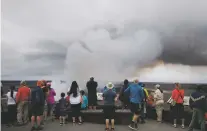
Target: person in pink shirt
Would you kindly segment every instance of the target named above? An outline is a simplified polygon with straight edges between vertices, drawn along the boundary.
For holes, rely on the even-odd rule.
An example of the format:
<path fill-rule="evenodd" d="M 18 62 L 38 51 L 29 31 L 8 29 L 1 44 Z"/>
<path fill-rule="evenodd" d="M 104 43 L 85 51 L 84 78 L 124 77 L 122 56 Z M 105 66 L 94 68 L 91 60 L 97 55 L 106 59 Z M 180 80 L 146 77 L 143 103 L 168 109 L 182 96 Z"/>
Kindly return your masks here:
<path fill-rule="evenodd" d="M 56 93 L 54 89 L 52 87 L 51 89 L 51 84 L 49 81 L 47 84 L 49 91 L 48 89 L 47 103 L 49 115 L 52 117 L 52 122 L 54 120 L 53 111 L 54 111 L 55 99 L 54 97 L 56 96 Z"/>

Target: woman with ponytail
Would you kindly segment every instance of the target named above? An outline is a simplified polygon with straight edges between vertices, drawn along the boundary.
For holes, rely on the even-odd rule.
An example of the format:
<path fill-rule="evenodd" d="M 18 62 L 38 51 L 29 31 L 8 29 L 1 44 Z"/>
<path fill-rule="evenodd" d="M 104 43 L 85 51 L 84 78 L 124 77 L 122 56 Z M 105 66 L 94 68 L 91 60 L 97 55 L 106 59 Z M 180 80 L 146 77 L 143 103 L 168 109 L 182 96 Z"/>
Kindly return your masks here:
<path fill-rule="evenodd" d="M 11 90 L 7 93 L 8 101 L 7 100 L 8 108 L 8 123 L 10 124 L 14 124 L 14 122 L 16 122 L 17 111 L 16 108 L 17 110 L 16 103 L 16 96 L 17 92 L 15 90 L 15 86 L 11 86 L 10 89 Z"/>

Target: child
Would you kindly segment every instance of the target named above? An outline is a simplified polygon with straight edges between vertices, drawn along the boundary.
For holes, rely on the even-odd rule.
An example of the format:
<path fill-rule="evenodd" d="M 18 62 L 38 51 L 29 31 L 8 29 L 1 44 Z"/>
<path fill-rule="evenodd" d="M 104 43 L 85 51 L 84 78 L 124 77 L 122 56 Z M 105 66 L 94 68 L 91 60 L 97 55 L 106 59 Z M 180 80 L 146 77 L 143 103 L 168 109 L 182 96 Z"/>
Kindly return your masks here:
<path fill-rule="evenodd" d="M 82 100 L 81 108 L 82 110 L 86 110 L 88 105 L 88 100 L 87 96 L 86 96 L 84 91 L 82 90 L 81 89 L 80 93 L 82 97 L 83 102 Z"/>
<path fill-rule="evenodd" d="M 64 125 L 65 123 L 66 109 L 66 105 L 67 103 L 65 97 L 65 93 L 61 93 L 61 99 L 59 100 L 60 112 L 60 118 L 59 116 L 60 122 L 60 126 Z"/>

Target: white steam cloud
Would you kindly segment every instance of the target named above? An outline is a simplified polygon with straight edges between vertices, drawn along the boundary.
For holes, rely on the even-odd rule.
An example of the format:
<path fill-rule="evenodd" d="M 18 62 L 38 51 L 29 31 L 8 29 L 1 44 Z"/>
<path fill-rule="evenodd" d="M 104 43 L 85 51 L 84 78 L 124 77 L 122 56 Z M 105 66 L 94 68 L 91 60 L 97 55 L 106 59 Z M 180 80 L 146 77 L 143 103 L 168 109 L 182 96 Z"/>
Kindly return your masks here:
<path fill-rule="evenodd" d="M 33 1 L 28 1 L 2 0 L 2 10 L 3 14 L 2 29 L 2 79 L 63 79 L 69 82 L 73 80 L 77 80 L 83 88 L 85 83 L 90 76 L 94 76 L 96 80 L 104 82 L 109 81 L 119 81 L 127 78 L 138 77 L 144 81 L 159 81 L 172 82 L 176 81 L 185 82 L 206 82 L 207 78 L 207 67 L 193 67 L 181 65 L 174 65 L 158 66 L 151 70 L 137 72 L 146 65 L 156 61 L 162 53 L 166 45 L 163 41 L 164 36 L 170 37 L 175 34 L 174 30 L 181 26 L 193 26 L 194 28 L 207 26 L 207 8 L 206 10 L 207 1 L 203 0 L 199 1 L 182 1 L 178 0 L 174 1 L 163 1 L 165 0 L 149 1 L 133 0 L 129 1 L 121 0 L 81 0 L 41 1 L 37 0 Z M 55 43 L 53 48 L 51 43 Z M 187 43 L 179 43 L 180 45 Z M 197 73 L 195 70 L 199 70 Z"/>

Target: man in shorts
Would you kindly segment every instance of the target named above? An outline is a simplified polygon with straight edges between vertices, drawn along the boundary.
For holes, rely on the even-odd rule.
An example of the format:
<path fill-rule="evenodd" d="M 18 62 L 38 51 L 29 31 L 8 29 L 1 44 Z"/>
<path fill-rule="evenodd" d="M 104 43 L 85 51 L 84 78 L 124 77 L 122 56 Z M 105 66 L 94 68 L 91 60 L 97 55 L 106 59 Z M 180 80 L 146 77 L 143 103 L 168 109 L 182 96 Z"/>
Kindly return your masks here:
<path fill-rule="evenodd" d="M 18 122 L 17 126 L 21 126 L 21 125 L 29 123 L 28 122 L 28 116 L 29 104 L 30 92 L 30 88 L 27 86 L 26 81 L 21 81 L 20 86 L 16 95 L 17 111 L 17 122 Z"/>
<path fill-rule="evenodd" d="M 31 93 L 31 115 L 32 113 L 31 121 L 32 127 L 31 129 L 32 131 L 36 129 L 40 130 L 43 128 L 40 126 L 41 122 L 41 117 L 43 114 L 42 108 L 44 105 L 44 95 L 42 90 L 41 87 L 37 86 L 37 87 L 32 88 Z M 37 127 L 35 127 L 35 121 L 37 121 Z"/>
<path fill-rule="evenodd" d="M 135 81 L 131 84 L 129 86 L 124 92 L 129 92 L 130 94 L 130 99 L 131 111 L 133 114 L 132 122 L 129 126 L 129 128 L 134 129 L 132 130 L 137 130 L 138 128 L 138 126 L 137 121 L 140 115 L 141 107 L 141 102 L 143 101 L 144 97 L 144 93 L 142 88 L 139 84 L 139 81 L 137 80 L 133 80 Z"/>
<path fill-rule="evenodd" d="M 42 111 L 41 115 L 42 113 L 41 118 L 41 125 L 45 125 L 44 124 L 45 115 L 47 111 L 47 104 L 45 99 L 46 95 L 46 90 L 47 92 L 46 85 L 46 81 L 44 80 L 40 80 L 38 81 L 37 82 L 37 86 L 40 87 L 43 93 L 43 103 L 41 107 L 41 113 Z"/>
<path fill-rule="evenodd" d="M 110 82 L 106 85 L 107 89 L 103 94 L 104 102 L 104 107 L 103 111 L 104 111 L 105 122 L 106 126 L 105 131 L 108 131 L 109 129 L 109 121 L 111 121 L 111 131 L 114 131 L 114 119 L 115 115 L 114 117 L 115 111 L 115 101 L 117 101 L 117 97 L 116 92 L 113 91 L 113 89 L 114 85 Z"/>

